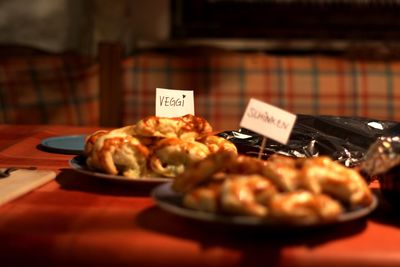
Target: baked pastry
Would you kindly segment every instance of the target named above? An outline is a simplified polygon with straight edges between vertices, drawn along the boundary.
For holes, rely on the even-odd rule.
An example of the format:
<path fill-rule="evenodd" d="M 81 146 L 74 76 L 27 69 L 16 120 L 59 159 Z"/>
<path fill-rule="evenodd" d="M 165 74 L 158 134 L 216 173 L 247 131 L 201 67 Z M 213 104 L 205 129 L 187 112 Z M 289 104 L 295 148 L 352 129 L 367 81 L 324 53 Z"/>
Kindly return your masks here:
<path fill-rule="evenodd" d="M 274 155 L 267 160 L 263 160 L 247 156 L 235 154 L 227 150 L 219 150 L 200 161 L 193 163 L 181 174 L 176 177 L 172 185 L 172 189 L 183 194 L 183 205 L 189 208 L 222 214 L 255 216 L 276 222 L 282 222 L 290 224 L 309 224 L 329 222 L 335 220 L 346 210 L 370 205 L 373 199 L 372 194 L 366 182 L 356 170 L 344 166 L 324 156 L 312 158 L 294 158 L 278 155 Z"/>
<path fill-rule="evenodd" d="M 187 141 L 192 141 L 198 138 L 203 135 L 211 134 L 212 130 L 211 125 L 207 121 L 200 117 L 189 114 L 181 117 L 167 118 L 154 116 L 150 116 L 139 121 L 132 130 L 132 135 L 145 136 L 159 137 L 166 138 L 171 138 L 169 137 L 178 138 Z"/>
<path fill-rule="evenodd" d="M 171 188 L 176 191 L 182 193 L 186 193 L 190 191 L 200 185 L 205 184 L 209 181 L 214 179 L 215 174 L 225 170 L 227 166 L 229 166 L 234 163 L 237 156 L 237 154 L 230 151 L 222 150 L 217 153 L 212 153 L 202 160 L 190 164 L 186 170 L 175 178 Z"/>
<path fill-rule="evenodd" d="M 88 136 L 85 139 L 84 154 L 88 157 L 92 154 L 93 150 L 93 146 L 94 147 L 97 140 L 100 136 L 106 135 L 106 134 L 110 132 L 106 130 L 99 130 Z"/>
<path fill-rule="evenodd" d="M 323 193 L 328 194 L 340 200 L 350 206 L 353 207 L 369 205 L 372 201 L 372 194 L 366 182 L 360 174 L 359 172 L 354 169 L 348 168 L 336 162 L 325 156 L 310 158 L 303 161 L 302 167 L 300 173 L 301 178 L 305 186 L 304 187 L 315 193 Z"/>
<path fill-rule="evenodd" d="M 263 174 L 273 181 L 281 191 L 288 191 L 288 192 L 297 190 L 302 187 L 302 181 L 298 174 L 301 167 L 302 159 L 294 159 L 294 158 L 277 154 L 274 154 L 269 157 L 265 168 L 264 169 Z"/>
<path fill-rule="evenodd" d="M 298 191 L 276 194 L 270 201 L 269 205 L 271 216 L 274 220 L 290 224 L 303 225 L 327 222 L 335 220 L 344 210 L 339 202 L 327 195 L 323 194 L 315 194 L 308 191 L 302 190 Z"/>
<path fill-rule="evenodd" d="M 215 180 L 208 183 L 198 187 L 191 191 L 185 194 L 183 198 L 183 205 L 189 208 L 197 210 L 209 212 L 216 213 L 220 212 L 220 203 L 219 199 L 220 197 L 221 187 L 223 180 Z"/>
<path fill-rule="evenodd" d="M 259 175 L 229 175 L 221 179 L 216 179 L 194 189 L 186 194 L 183 199 L 183 204 L 188 207 L 199 210 L 211 212 L 216 212 L 226 214 L 246 215 L 255 216 L 266 216 L 269 212 L 269 208 L 265 205 L 276 192 L 275 186 L 267 179 Z"/>
<path fill-rule="evenodd" d="M 94 135 L 96 136 L 88 139 L 92 141 L 95 139 L 94 144 L 88 143 L 87 153 L 90 153 L 86 161 L 88 167 L 95 170 L 99 170 L 111 174 L 115 175 L 119 174 L 128 177 L 147 177 L 147 162 L 146 160 L 149 154 L 149 151 L 147 147 L 142 145 L 138 139 L 132 136 L 123 133 L 115 132 L 106 133 L 100 132 Z"/>
<path fill-rule="evenodd" d="M 120 175 L 136 179 L 143 177 L 165 177 L 172 178 L 184 172 L 188 165 L 203 159 L 210 154 L 225 150 L 236 155 L 237 150 L 234 144 L 221 137 L 212 135 L 212 127 L 207 121 L 200 117 L 191 115 L 187 115 L 182 117 L 168 118 L 150 116 L 141 120 L 136 124 L 114 129 L 110 131 L 104 130 L 97 131 L 90 135 L 86 138 L 85 147 L 86 162 L 88 167 L 94 170 L 115 175 Z"/>
<path fill-rule="evenodd" d="M 193 141 L 184 141 L 180 139 L 176 138 L 166 138 L 159 141 L 152 147 L 152 151 L 149 162 L 152 170 L 157 174 L 166 177 L 175 177 L 180 174 L 184 172 L 184 171 L 188 165 L 198 161 L 206 157 L 210 152 L 208 148 L 205 144 L 199 142 Z"/>
<path fill-rule="evenodd" d="M 271 181 L 260 175 L 229 175 L 222 185 L 220 198 L 221 207 L 223 212 L 233 214 L 257 216 L 267 216 L 269 212 L 268 204 L 270 200 L 277 192 L 276 188 Z"/>
<path fill-rule="evenodd" d="M 222 150 L 227 151 L 233 152 L 235 154 L 239 153 L 238 152 L 236 146 L 231 142 L 221 137 L 213 135 L 208 135 L 201 137 L 198 141 L 206 145 L 209 149 L 211 153 L 215 153 Z"/>

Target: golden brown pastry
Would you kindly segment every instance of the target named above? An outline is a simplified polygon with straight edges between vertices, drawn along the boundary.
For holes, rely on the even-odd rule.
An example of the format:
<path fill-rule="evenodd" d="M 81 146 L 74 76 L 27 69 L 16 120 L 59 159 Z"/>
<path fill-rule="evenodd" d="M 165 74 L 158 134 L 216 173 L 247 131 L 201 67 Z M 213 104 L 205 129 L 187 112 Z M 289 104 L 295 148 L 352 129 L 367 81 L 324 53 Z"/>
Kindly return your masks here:
<path fill-rule="evenodd" d="M 276 188 L 269 180 L 259 175 L 228 175 L 222 179 L 215 179 L 194 189 L 186 194 L 183 199 L 183 205 L 190 208 L 204 211 L 227 214 L 258 216 L 265 216 L 269 213 L 267 205 L 266 205 L 276 193 Z"/>
<path fill-rule="evenodd" d="M 309 158 L 303 161 L 303 164 L 300 175 L 305 187 L 311 191 L 317 193 L 323 193 L 328 194 L 336 198 L 352 207 L 369 205 L 372 201 L 372 194 L 366 182 L 360 174 L 355 170 L 344 166 L 339 163 L 334 161 L 327 157 L 321 156 L 322 157 Z"/>
<path fill-rule="evenodd" d="M 152 149 L 152 152 L 150 158 L 150 165 L 152 170 L 157 174 L 161 176 L 168 177 L 175 177 L 180 174 L 184 172 L 187 166 L 202 159 L 206 157 L 210 152 L 207 146 L 199 142 L 193 141 L 184 141 L 180 139 L 176 138 L 165 138 L 158 141 Z"/>
<path fill-rule="evenodd" d="M 98 134 L 97 133 L 94 144 L 91 144 L 91 149 L 87 151 L 90 152 L 87 156 L 86 162 L 88 167 L 95 170 L 99 170 L 114 175 L 120 174 L 127 177 L 135 178 L 147 176 L 147 162 L 146 160 L 149 154 L 148 148 L 142 145 L 136 138 L 126 134 L 117 132 L 104 133 Z"/>
<path fill-rule="evenodd" d="M 99 137 L 104 135 L 108 133 L 110 131 L 104 130 L 99 130 L 88 136 L 85 139 L 84 153 L 86 156 L 90 156 L 93 150 L 93 148 L 96 142 Z"/>
<path fill-rule="evenodd" d="M 324 194 L 315 194 L 308 191 L 296 191 L 294 192 L 281 193 L 274 196 L 270 202 L 269 206 L 272 218 L 275 220 L 291 224 L 298 224 L 303 225 L 333 221 L 343 212 L 343 209 L 339 202 Z"/>
<path fill-rule="evenodd" d="M 204 211 L 224 214 L 254 216 L 277 222 L 305 225 L 335 221 L 347 208 L 351 209 L 371 205 L 373 197 L 371 191 L 362 176 L 355 170 L 344 166 L 324 156 L 312 158 L 294 158 L 278 155 L 271 156 L 268 160 L 264 160 L 236 154 L 231 151 L 222 149 L 191 165 L 173 181 L 172 189 L 184 194 L 183 204 L 187 207 Z"/>
<path fill-rule="evenodd" d="M 180 138 L 184 140 L 189 140 L 196 139 L 204 135 L 209 135 L 211 134 L 213 130 L 212 126 L 208 123 L 208 121 L 201 117 L 188 114 L 187 115 L 180 117 L 184 123 L 184 124 L 180 130 L 179 135 Z"/>
<path fill-rule="evenodd" d="M 189 166 L 188 170 L 174 180 L 173 189 L 179 192 L 184 192 L 189 190 L 201 183 L 213 178 L 214 174 L 221 171 L 227 174 L 247 174 L 245 175 L 256 174 L 261 175 L 273 181 L 280 190 L 286 191 L 295 190 L 298 186 L 297 176 L 298 171 L 291 166 L 275 164 L 270 165 L 268 161 L 263 160 L 248 156 L 242 155 L 238 155 L 234 150 L 219 150 L 201 161 L 190 166 Z"/>
<path fill-rule="evenodd" d="M 203 135 L 212 133 L 212 128 L 210 124 L 205 120 L 203 118 L 188 114 L 182 117 L 169 118 L 150 116 L 139 121 L 135 126 L 133 130 L 133 135 L 146 136 L 158 137 L 167 138 L 178 138 L 184 140 L 192 141 L 198 138 Z"/>
<path fill-rule="evenodd" d="M 213 176 L 217 173 L 224 170 L 228 166 L 233 163 L 237 155 L 230 151 L 226 151 L 222 150 L 217 153 L 212 153 L 202 160 L 190 164 L 186 170 L 175 178 L 172 185 L 173 190 L 181 193 L 185 193 L 190 191 L 199 185 L 213 179 Z"/>
<path fill-rule="evenodd" d="M 302 185 L 301 177 L 299 177 L 299 170 L 301 166 L 302 159 L 296 159 L 291 157 L 275 154 L 268 158 L 267 163 L 264 169 L 263 174 L 273 181 L 282 191 L 294 191 L 300 189 Z"/>
<path fill-rule="evenodd" d="M 215 153 L 221 150 L 228 151 L 230 151 L 236 154 L 238 153 L 236 146 L 231 142 L 221 137 L 213 135 L 207 135 L 197 140 L 200 142 L 208 146 L 209 149 L 211 153 Z"/>
<path fill-rule="evenodd" d="M 114 129 L 110 131 L 106 130 L 97 131 L 86 138 L 85 143 L 85 155 L 87 158 L 87 164 L 89 168 L 109 174 L 117 174 L 133 178 L 148 177 L 166 177 L 173 178 L 183 172 L 188 165 L 205 158 L 208 154 L 223 150 L 227 150 L 233 153 L 237 154 L 237 150 L 234 144 L 220 137 L 211 135 L 212 128 L 206 120 L 200 117 L 192 115 L 186 115 L 181 117 L 170 118 L 150 116 L 141 120 L 136 124 Z"/>
<path fill-rule="evenodd" d="M 183 200 L 183 205 L 186 207 L 197 210 L 216 213 L 220 211 L 220 195 L 221 187 L 223 180 L 215 180 L 196 188 L 184 195 Z"/>
<path fill-rule="evenodd" d="M 233 161 L 226 165 L 226 169 L 225 172 L 231 174 L 258 174 L 262 175 L 267 164 L 267 162 L 263 160 L 248 156 L 242 155 L 238 155 Z"/>
<path fill-rule="evenodd" d="M 262 176 L 258 175 L 228 175 L 221 186 L 220 199 L 222 212 L 239 215 L 262 216 L 267 216 L 269 212 L 268 205 L 271 198 L 275 195 L 277 191 L 274 185 L 269 180 Z"/>

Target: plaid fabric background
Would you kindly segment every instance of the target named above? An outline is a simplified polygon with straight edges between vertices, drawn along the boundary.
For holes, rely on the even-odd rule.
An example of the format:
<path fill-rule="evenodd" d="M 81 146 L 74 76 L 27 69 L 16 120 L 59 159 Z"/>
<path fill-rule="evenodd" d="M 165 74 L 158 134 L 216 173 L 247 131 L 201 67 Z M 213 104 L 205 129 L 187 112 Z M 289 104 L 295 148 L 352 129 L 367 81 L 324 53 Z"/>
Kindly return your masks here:
<path fill-rule="evenodd" d="M 124 124 L 132 124 L 145 116 L 155 114 L 155 91 L 157 87 L 172 89 L 183 89 L 194 90 L 196 115 L 204 116 L 217 130 L 237 129 L 242 115 L 249 100 L 252 97 L 298 114 L 355 116 L 359 116 L 379 119 L 400 120 L 400 62 L 373 62 L 321 56 L 276 56 L 254 53 L 255 54 L 243 53 L 183 56 L 151 53 L 132 56 L 123 61 L 124 111 Z"/>
<path fill-rule="evenodd" d="M 0 60 L 0 123 L 43 124 L 88 125 L 98 125 L 99 115 L 98 107 L 99 103 L 98 96 L 98 65 L 88 64 L 86 59 L 74 57 L 50 56 L 42 56 L 38 57 L 15 58 Z"/>

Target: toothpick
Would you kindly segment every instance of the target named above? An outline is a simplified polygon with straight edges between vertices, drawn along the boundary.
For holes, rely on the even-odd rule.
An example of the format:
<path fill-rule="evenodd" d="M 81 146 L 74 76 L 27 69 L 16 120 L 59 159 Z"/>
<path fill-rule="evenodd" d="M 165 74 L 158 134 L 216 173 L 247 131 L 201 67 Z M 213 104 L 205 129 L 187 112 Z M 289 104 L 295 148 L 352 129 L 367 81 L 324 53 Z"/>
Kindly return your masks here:
<path fill-rule="evenodd" d="M 264 150 L 266 145 L 267 139 L 264 135 L 262 141 L 258 155 L 258 159 L 261 159 L 263 150 Z"/>

